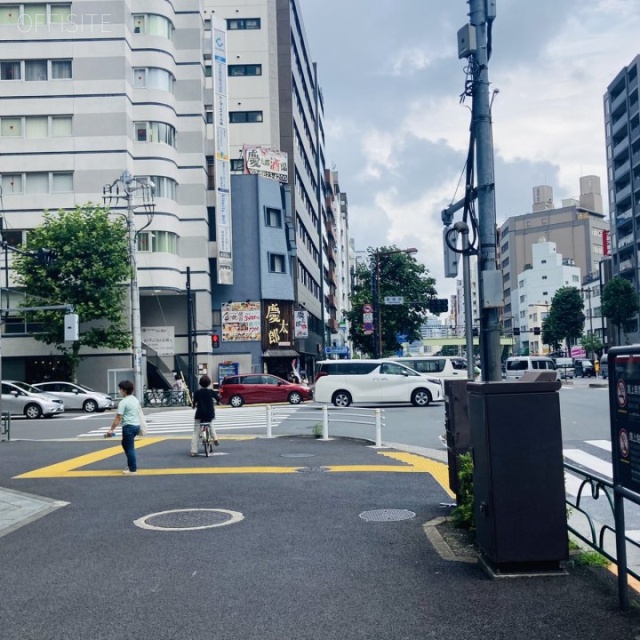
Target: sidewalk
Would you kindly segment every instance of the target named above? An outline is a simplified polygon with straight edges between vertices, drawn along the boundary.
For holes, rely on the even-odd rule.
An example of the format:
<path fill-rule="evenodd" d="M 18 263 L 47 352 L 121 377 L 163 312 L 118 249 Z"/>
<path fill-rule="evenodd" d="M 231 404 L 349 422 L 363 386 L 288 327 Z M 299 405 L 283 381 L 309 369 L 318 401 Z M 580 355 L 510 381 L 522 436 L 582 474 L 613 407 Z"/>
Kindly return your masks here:
<path fill-rule="evenodd" d="M 436 523 L 449 512 L 450 496 L 435 478 L 446 483 L 446 467 L 413 451 L 377 450 L 355 440 L 340 439 L 324 442 L 302 437 L 282 437 L 271 439 L 222 439 L 217 456 L 189 458 L 184 440 L 151 439 L 139 448 L 140 476 L 122 478 L 123 455 L 109 442 L 13 442 L 0 445 L 0 487 L 59 507 L 0 537 L 0 635 L 8 640 L 110 639 L 187 640 L 387 640 L 436 638 L 450 640 L 635 640 L 640 634 L 640 612 L 619 613 L 615 577 L 603 570 L 570 568 L 565 576 L 490 579 L 469 554 L 468 546 L 454 544 Z"/>

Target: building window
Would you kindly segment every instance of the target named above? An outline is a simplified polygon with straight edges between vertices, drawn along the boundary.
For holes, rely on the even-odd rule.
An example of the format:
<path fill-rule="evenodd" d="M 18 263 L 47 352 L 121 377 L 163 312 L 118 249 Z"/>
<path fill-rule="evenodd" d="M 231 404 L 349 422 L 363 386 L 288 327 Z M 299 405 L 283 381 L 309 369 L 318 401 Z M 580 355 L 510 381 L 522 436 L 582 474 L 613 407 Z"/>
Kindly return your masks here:
<path fill-rule="evenodd" d="M 49 192 L 49 174 L 43 172 L 41 173 L 32 173 L 26 174 L 26 187 L 25 192 L 28 194 L 44 194 Z"/>
<path fill-rule="evenodd" d="M 206 156 L 207 172 L 207 190 L 215 190 L 216 187 L 215 182 L 215 165 L 213 156 Z"/>
<path fill-rule="evenodd" d="M 523 279 L 519 281 L 518 286 L 520 287 L 524 287 L 525 283 L 525 280 Z"/>
<path fill-rule="evenodd" d="M 72 60 L 55 60 L 51 62 L 51 75 L 52 79 L 72 79 Z"/>
<path fill-rule="evenodd" d="M 262 64 L 244 64 L 242 65 L 228 65 L 228 75 L 232 77 L 245 76 L 262 76 Z"/>
<path fill-rule="evenodd" d="M 205 122 L 208 124 L 213 124 L 213 107 L 210 105 L 206 105 L 205 108 Z"/>
<path fill-rule="evenodd" d="M 0 135 L 3 137 L 22 137 L 22 119 L 10 117 L 10 118 L 5 117 L 0 119 Z"/>
<path fill-rule="evenodd" d="M 23 194 L 23 178 L 22 174 L 3 174 L 1 182 L 2 192 L 3 195 L 19 194 Z"/>
<path fill-rule="evenodd" d="M 578 275 L 573 275 L 572 277 L 572 281 L 575 282 L 579 282 L 580 278 Z"/>
<path fill-rule="evenodd" d="M 0 176 L 0 183 L 3 195 L 20 194 L 30 194 L 65 193 L 73 191 L 73 172 L 32 172 L 30 173 L 17 173 L 13 174 L 5 173 Z"/>
<path fill-rule="evenodd" d="M 240 30 L 261 29 L 261 18 L 246 18 L 244 19 L 227 19 L 227 30 Z"/>
<path fill-rule="evenodd" d="M 548 277 L 549 276 L 543 275 L 542 278 L 542 280 L 546 280 Z"/>
<path fill-rule="evenodd" d="M 525 302 L 526 297 L 525 295 L 521 295 L 520 298 L 520 302 L 523 303 Z"/>
<path fill-rule="evenodd" d="M 136 179 L 146 183 L 153 183 L 154 187 L 154 197 L 160 197 L 176 201 L 177 189 L 177 185 L 176 181 L 170 178 L 162 176 L 136 176 Z"/>
<path fill-rule="evenodd" d="M 177 234 L 166 231 L 148 231 L 137 234 L 137 249 L 141 252 L 157 252 L 177 254 Z"/>
<path fill-rule="evenodd" d="M 210 63 L 205 63 L 204 72 L 205 77 L 212 77 L 212 64 Z"/>
<path fill-rule="evenodd" d="M 548 296 L 548 292 L 547 291 L 543 291 L 543 296 Z"/>
<path fill-rule="evenodd" d="M 235 111 L 233 112 L 229 112 L 229 123 L 258 123 L 263 122 L 263 111 Z"/>
<path fill-rule="evenodd" d="M 134 124 L 136 141 L 141 142 L 150 142 L 167 144 L 174 147 L 176 146 L 175 141 L 176 132 L 174 126 L 159 122 L 138 122 Z"/>
<path fill-rule="evenodd" d="M 35 4 L 28 4 L 24 3 L 0 7 L 0 25 L 20 25 L 22 32 L 27 32 L 30 28 L 50 24 L 58 24 L 71 23 L 70 19 L 71 15 L 71 4 L 47 4 L 43 3 Z"/>
<path fill-rule="evenodd" d="M 270 272 L 279 273 L 285 273 L 285 256 L 281 254 L 269 254 L 269 268 Z"/>
<path fill-rule="evenodd" d="M 175 78 L 170 72 L 160 68 L 151 67 L 147 68 L 133 68 L 133 83 L 135 88 L 157 89 L 167 91 L 173 93 L 175 84 Z"/>
<path fill-rule="evenodd" d="M 273 227 L 282 228 L 282 213 L 280 209 L 265 207 L 265 225 L 269 227 Z"/>
<path fill-rule="evenodd" d="M 136 14 L 132 16 L 133 23 L 132 25 L 134 34 L 141 34 L 157 36 L 172 40 L 173 36 L 174 26 L 171 21 L 163 16 L 152 14 Z"/>
<path fill-rule="evenodd" d="M 25 63 L 25 81 L 45 81 L 48 79 L 47 68 L 47 60 L 27 60 Z"/>
<path fill-rule="evenodd" d="M 26 245 L 26 238 L 27 232 L 24 230 L 3 230 L 3 238 L 6 243 L 11 247 L 18 247 Z"/>
<path fill-rule="evenodd" d="M 546 264 L 547 262 L 546 258 L 545 260 L 544 258 L 542 261 L 541 259 L 541 264 Z"/>
<path fill-rule="evenodd" d="M 240 173 L 244 173 L 244 159 L 240 158 L 241 159 L 231 159 L 230 162 L 230 170 L 231 172 Z"/>
<path fill-rule="evenodd" d="M 52 173 L 51 178 L 51 193 L 68 193 L 73 191 L 73 174 L 69 172 L 60 172 L 58 173 Z"/>
<path fill-rule="evenodd" d="M 72 116 L 26 116 L 20 117 L 0 118 L 0 137 L 17 137 L 38 138 L 69 136 L 72 132 Z"/>
<path fill-rule="evenodd" d="M 21 80 L 21 65 L 19 61 L 4 61 L 0 63 L 0 80 Z"/>
<path fill-rule="evenodd" d="M 215 207 L 207 207 L 207 211 L 209 232 L 209 241 L 214 242 L 216 241 L 216 224 Z"/>

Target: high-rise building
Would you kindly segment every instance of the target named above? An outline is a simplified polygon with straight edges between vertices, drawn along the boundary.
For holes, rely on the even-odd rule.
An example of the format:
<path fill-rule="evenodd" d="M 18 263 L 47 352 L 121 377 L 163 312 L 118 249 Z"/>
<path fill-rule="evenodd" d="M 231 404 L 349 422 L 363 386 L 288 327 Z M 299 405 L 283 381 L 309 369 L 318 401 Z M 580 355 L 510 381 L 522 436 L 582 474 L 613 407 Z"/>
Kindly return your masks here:
<path fill-rule="evenodd" d="M 160 385 L 173 369 L 185 370 L 189 351 L 199 370 L 217 376 L 220 361 L 236 361 L 241 369 L 286 373 L 293 360 L 308 370 L 338 327 L 338 272 L 343 260 L 336 216 L 346 216 L 346 194 L 340 190 L 333 211 L 327 211 L 322 92 L 306 39 L 298 0 L 186 0 L 178 7 L 160 0 L 112 0 L 102 4 L 99 17 L 89 0 L 71 2 L 0 6 L 0 84 L 2 88 L 0 179 L 5 237 L 19 244 L 29 229 L 40 223 L 43 209 L 68 209 L 88 201 L 101 202 L 102 188 L 126 172 L 155 184 L 155 212 L 150 222 L 136 214 L 137 250 L 143 336 L 162 330 L 171 338 L 161 354 L 145 343 L 150 386 Z M 56 354 L 30 340 L 27 326 L 4 344 L 5 370 L 11 376 L 36 382 L 56 368 Z M 127 369 L 131 355 L 104 349 L 80 370 L 84 382 L 104 389 L 107 369 Z M 245 331 L 228 319 L 241 310 L 253 329 Z M 188 326 L 186 273 L 190 273 L 192 324 Z M 212 354 L 210 333 L 221 336 L 220 347 Z M 272 321 L 277 308 L 278 333 Z"/>
<path fill-rule="evenodd" d="M 640 291 L 638 249 L 640 238 L 640 228 L 637 217 L 640 212 L 640 115 L 638 85 L 638 73 L 640 65 L 640 56 L 636 56 L 629 65 L 621 69 L 609 85 L 604 95 L 604 109 L 608 186 L 608 196 L 611 219 L 612 274 L 628 279 L 632 283 L 636 291 Z M 625 333 L 631 342 L 640 342 L 640 334 L 637 317 L 625 326 Z"/>
<path fill-rule="evenodd" d="M 503 277 L 504 307 L 503 321 L 505 332 L 510 333 L 513 327 L 519 326 L 518 320 L 520 313 L 519 298 L 513 293 L 518 288 L 517 275 L 533 262 L 533 244 L 544 241 L 556 243 L 558 253 L 573 260 L 583 275 L 597 272 L 605 250 L 603 233 L 608 231 L 609 225 L 602 210 L 591 210 L 581 203 L 592 203 L 598 205 L 599 181 L 598 176 L 588 176 L 580 180 L 581 190 L 580 200 L 574 201 L 563 201 L 563 206 L 555 209 L 551 187 L 536 187 L 533 191 L 534 197 L 533 208 L 542 201 L 552 208 L 545 208 L 522 215 L 509 217 L 499 228 L 499 254 Z"/>

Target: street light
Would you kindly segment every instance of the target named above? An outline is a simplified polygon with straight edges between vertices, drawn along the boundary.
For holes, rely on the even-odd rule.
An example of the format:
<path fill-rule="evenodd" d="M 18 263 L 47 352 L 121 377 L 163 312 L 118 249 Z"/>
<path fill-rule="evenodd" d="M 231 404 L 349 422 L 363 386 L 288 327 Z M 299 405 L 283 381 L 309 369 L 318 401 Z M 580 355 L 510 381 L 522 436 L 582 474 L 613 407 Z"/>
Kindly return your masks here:
<path fill-rule="evenodd" d="M 131 328 L 132 334 L 132 361 L 134 373 L 134 379 L 135 395 L 142 404 L 143 397 L 142 352 L 140 301 L 137 271 L 136 250 L 136 233 L 134 215 L 136 209 L 143 208 L 151 215 L 155 207 L 154 198 L 155 184 L 133 177 L 126 169 L 118 179 L 103 188 L 103 201 L 108 207 L 114 201 L 125 200 L 127 204 L 127 214 L 126 218 L 128 237 L 131 272 L 130 287 Z M 133 198 L 136 192 L 140 192 L 142 199 L 140 204 L 134 205 Z"/>
<path fill-rule="evenodd" d="M 382 321 L 380 295 L 380 257 L 404 253 L 408 255 L 413 255 L 419 251 L 415 248 L 410 248 L 401 250 L 381 251 L 376 249 L 373 255 L 375 262 L 375 282 L 373 295 L 375 316 L 374 331 L 374 356 L 379 359 L 382 355 Z"/>

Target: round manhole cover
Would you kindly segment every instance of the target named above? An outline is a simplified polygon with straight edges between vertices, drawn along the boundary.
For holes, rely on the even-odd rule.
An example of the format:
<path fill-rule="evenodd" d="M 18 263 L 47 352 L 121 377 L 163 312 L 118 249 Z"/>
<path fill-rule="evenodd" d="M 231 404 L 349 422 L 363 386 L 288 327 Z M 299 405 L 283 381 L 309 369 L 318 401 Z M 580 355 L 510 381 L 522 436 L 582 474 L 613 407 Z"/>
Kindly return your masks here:
<path fill-rule="evenodd" d="M 360 514 L 360 518 L 369 522 L 380 522 L 399 521 L 413 518 L 417 515 L 411 511 L 403 509 L 380 509 L 376 510 L 366 511 Z"/>
<path fill-rule="evenodd" d="M 241 521 L 244 517 L 241 513 L 224 509 L 178 509 L 151 514 L 142 518 L 135 520 L 134 524 L 139 527 L 145 529 L 163 531 L 192 531 L 223 526 Z"/>
<path fill-rule="evenodd" d="M 305 453 L 293 453 L 289 454 L 281 454 L 281 457 L 290 458 L 306 458 L 315 457 L 315 454 Z"/>

